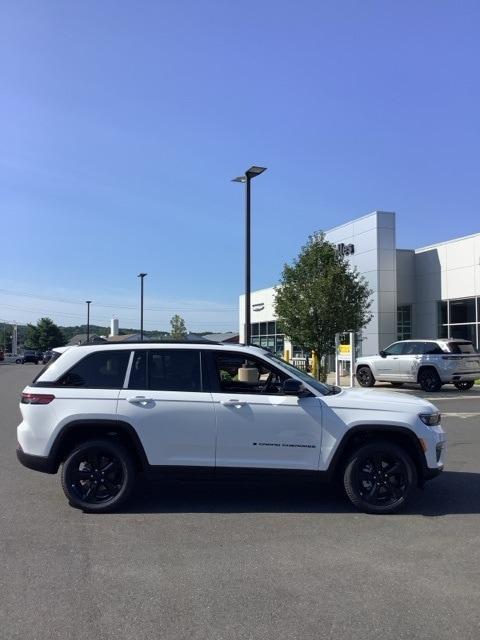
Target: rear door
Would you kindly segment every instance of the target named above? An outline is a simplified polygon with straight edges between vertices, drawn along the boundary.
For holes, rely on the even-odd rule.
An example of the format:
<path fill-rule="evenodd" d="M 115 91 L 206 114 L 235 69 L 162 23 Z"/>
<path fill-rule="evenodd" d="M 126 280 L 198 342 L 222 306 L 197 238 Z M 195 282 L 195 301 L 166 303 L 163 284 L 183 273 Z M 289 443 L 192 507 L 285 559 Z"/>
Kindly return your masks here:
<path fill-rule="evenodd" d="M 423 356 L 425 352 L 426 343 L 422 341 L 410 341 L 403 343 L 402 352 L 397 356 L 399 379 L 400 381 L 411 382 L 416 382 L 417 380 L 418 369 Z M 435 343 L 431 343 L 431 344 L 436 346 Z"/>
<path fill-rule="evenodd" d="M 162 348 L 136 350 L 132 358 L 127 388 L 121 390 L 118 403 L 118 419 L 126 421 L 134 427 L 142 443 L 148 460 L 151 465 L 185 466 L 200 466 L 213 467 L 215 462 L 215 444 L 216 430 L 214 409 L 211 394 L 204 389 L 204 377 L 202 367 L 202 353 L 196 349 L 186 349 Z"/>

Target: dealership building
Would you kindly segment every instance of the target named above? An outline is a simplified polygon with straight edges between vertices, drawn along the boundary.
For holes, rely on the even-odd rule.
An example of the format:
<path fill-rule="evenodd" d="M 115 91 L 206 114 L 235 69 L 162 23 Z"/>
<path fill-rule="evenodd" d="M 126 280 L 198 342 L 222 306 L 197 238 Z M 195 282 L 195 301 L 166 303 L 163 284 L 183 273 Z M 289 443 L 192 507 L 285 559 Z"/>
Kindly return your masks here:
<path fill-rule="evenodd" d="M 326 239 L 336 245 L 365 278 L 372 292 L 371 303 L 372 320 L 358 335 L 357 356 L 375 354 L 396 340 L 412 338 L 464 338 L 472 341 L 478 349 L 480 337 L 480 233 L 450 240 L 417 249 L 397 249 L 396 244 L 396 215 L 392 212 L 377 211 L 331 229 L 325 233 Z M 274 308 L 275 288 L 252 291 L 251 300 L 252 342 L 282 354 L 287 350 L 292 357 L 302 356 L 300 347 L 289 342 L 282 333 L 276 318 Z M 244 341 L 244 310 L 245 298 L 242 294 L 239 301 L 239 320 L 240 342 Z"/>

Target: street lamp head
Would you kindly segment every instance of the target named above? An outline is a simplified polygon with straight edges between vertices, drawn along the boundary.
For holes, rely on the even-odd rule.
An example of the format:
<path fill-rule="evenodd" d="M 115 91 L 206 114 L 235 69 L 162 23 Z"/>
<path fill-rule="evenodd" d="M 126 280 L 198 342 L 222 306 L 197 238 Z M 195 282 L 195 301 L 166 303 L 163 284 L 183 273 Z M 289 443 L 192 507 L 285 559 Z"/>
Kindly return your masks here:
<path fill-rule="evenodd" d="M 232 178 L 232 182 L 246 183 L 246 176 L 240 176 L 233 179 Z"/>
<path fill-rule="evenodd" d="M 253 166 L 246 171 L 246 174 L 247 178 L 251 179 L 264 172 L 266 169 L 265 167 Z"/>
<path fill-rule="evenodd" d="M 91 304 L 92 301 L 91 300 L 87 300 L 86 302 L 87 304 Z"/>
<path fill-rule="evenodd" d="M 141 277 L 142 278 L 148 275 L 147 273 L 139 273 L 137 277 Z"/>

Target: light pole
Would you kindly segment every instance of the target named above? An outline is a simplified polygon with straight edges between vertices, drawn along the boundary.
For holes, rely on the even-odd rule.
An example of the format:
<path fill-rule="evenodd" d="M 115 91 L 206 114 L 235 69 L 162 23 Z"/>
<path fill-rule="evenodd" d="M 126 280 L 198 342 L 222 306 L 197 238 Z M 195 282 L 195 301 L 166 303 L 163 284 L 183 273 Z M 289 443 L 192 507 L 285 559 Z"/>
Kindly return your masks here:
<path fill-rule="evenodd" d="M 235 178 L 231 181 L 245 183 L 245 276 L 245 309 L 244 344 L 250 345 L 251 329 L 251 191 L 250 184 L 252 179 L 266 170 L 266 167 L 251 166 L 245 173 L 246 174 Z"/>
<path fill-rule="evenodd" d="M 140 325 L 141 323 L 140 332 L 141 340 L 142 342 L 144 338 L 143 333 L 143 311 L 144 289 L 144 277 L 148 275 L 147 273 L 141 273 L 137 275 L 141 280 L 141 305 Z"/>
<path fill-rule="evenodd" d="M 89 342 L 90 334 L 90 305 L 92 301 L 91 300 L 87 300 L 86 302 L 87 306 L 87 343 Z"/>

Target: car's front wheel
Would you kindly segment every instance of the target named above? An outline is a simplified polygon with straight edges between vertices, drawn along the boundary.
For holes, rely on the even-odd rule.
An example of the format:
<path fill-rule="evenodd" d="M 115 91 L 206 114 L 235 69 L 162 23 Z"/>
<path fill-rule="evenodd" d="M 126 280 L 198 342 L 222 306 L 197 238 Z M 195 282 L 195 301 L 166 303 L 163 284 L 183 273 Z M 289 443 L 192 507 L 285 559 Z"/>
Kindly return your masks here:
<path fill-rule="evenodd" d="M 106 512 L 118 508 L 129 496 L 133 488 L 135 480 L 135 469 L 131 457 L 125 448 L 118 442 L 107 440 L 91 440 L 81 444 L 73 450 L 62 464 L 61 475 L 62 488 L 71 505 L 88 512 Z"/>
<path fill-rule="evenodd" d="M 472 388 L 474 384 L 474 381 L 461 381 L 454 383 L 454 385 L 458 390 L 464 391 L 468 390 Z"/>
<path fill-rule="evenodd" d="M 361 386 L 366 387 L 372 387 L 375 383 L 375 379 L 371 371 L 370 367 L 366 366 L 359 366 L 356 373 L 356 378 Z"/>
<path fill-rule="evenodd" d="M 367 513 L 385 514 L 394 512 L 403 507 L 406 503 L 417 484 L 417 475 L 415 466 L 407 452 L 401 447 L 393 443 L 382 441 L 361 446 L 352 453 L 346 465 L 343 478 L 345 491 L 349 499 L 358 509 Z"/>

